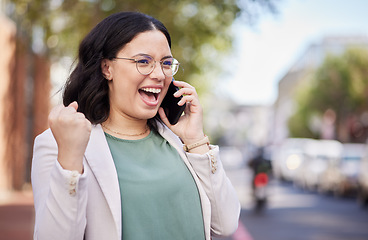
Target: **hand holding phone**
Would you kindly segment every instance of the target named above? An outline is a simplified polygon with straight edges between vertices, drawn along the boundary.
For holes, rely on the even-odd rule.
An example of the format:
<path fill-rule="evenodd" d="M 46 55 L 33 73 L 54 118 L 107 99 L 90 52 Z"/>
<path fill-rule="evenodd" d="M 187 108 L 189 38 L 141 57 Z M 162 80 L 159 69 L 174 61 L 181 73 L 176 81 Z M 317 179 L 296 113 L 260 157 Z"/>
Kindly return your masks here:
<path fill-rule="evenodd" d="M 178 103 L 181 100 L 182 96 L 178 97 L 175 97 L 172 95 L 180 89 L 173 84 L 174 78 L 173 80 L 170 84 L 168 90 L 164 99 L 162 103 L 161 102 L 161 107 L 163 108 L 166 115 L 170 123 L 170 124 L 175 125 L 178 121 L 182 114 L 186 106 L 186 104 L 182 105 L 184 106 L 179 106 Z"/>

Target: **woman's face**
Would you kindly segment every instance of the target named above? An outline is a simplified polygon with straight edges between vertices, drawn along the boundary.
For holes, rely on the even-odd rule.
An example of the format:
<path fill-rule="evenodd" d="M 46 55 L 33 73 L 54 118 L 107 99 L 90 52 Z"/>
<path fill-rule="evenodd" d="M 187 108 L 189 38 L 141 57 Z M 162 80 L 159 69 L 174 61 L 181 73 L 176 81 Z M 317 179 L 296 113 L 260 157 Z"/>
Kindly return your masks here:
<path fill-rule="evenodd" d="M 156 65 L 153 71 L 148 75 L 143 75 L 138 72 L 135 62 L 130 60 L 122 59 L 104 60 L 101 65 L 103 73 L 108 80 L 109 86 L 110 110 L 110 114 L 120 115 L 126 118 L 144 120 L 149 119 L 155 116 L 162 101 L 166 93 L 172 77 L 165 76 L 159 62 L 166 57 L 171 56 L 171 51 L 166 38 L 164 34 L 156 29 L 138 34 L 132 41 L 127 44 L 117 53 L 116 57 L 121 58 L 136 58 L 142 55 L 149 55 L 156 61 Z"/>

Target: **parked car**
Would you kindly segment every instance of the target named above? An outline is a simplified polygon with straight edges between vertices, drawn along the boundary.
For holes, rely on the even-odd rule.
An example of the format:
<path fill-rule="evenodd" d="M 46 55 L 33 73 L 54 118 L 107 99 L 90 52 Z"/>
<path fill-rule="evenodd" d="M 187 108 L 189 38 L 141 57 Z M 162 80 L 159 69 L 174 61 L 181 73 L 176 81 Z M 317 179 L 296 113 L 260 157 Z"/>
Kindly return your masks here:
<path fill-rule="evenodd" d="M 345 143 L 343 146 L 342 154 L 340 158 L 334 159 L 328 162 L 328 165 L 325 171 L 321 177 L 319 185 L 319 189 L 324 192 L 331 192 L 339 196 L 344 196 L 350 194 L 355 194 L 358 189 L 358 176 L 359 166 L 365 152 L 365 144 Z"/>
<path fill-rule="evenodd" d="M 368 206 L 368 146 L 366 146 L 365 150 L 364 155 L 361 161 L 360 160 L 358 175 L 357 180 L 358 178 L 358 202 L 363 206 Z"/>
<path fill-rule="evenodd" d="M 308 158 L 300 167 L 298 172 L 296 176 L 295 183 L 298 185 L 310 190 L 314 190 L 318 189 L 328 165 L 331 162 L 337 161 L 341 156 L 343 147 L 341 143 L 335 140 L 316 140 L 310 143 L 307 152 Z"/>
<path fill-rule="evenodd" d="M 305 143 L 303 150 L 303 160 L 300 165 L 298 169 L 296 169 L 293 179 L 294 185 L 295 185 L 302 188 L 307 188 L 307 178 L 308 178 L 307 174 L 311 174 L 309 172 L 309 168 L 316 157 L 317 153 L 318 153 L 317 148 L 318 144 L 318 140 L 312 140 L 312 139 Z"/>
<path fill-rule="evenodd" d="M 311 142 L 316 141 L 312 139 L 302 138 L 288 138 L 278 147 L 274 147 L 274 151 L 272 155 L 272 165 L 273 175 L 277 178 L 283 180 L 289 181 L 293 181 L 296 173 L 305 160 L 308 156 L 306 154 L 306 150 Z"/>

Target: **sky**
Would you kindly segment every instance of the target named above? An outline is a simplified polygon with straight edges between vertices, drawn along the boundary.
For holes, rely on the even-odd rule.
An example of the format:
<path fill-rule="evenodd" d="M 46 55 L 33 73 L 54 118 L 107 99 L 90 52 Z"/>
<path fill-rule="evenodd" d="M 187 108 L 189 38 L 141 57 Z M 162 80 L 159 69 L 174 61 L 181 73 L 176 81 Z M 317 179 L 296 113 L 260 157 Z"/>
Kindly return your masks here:
<path fill-rule="evenodd" d="M 310 44 L 321 42 L 325 36 L 368 36 L 368 0 L 279 0 L 278 8 L 279 13 L 275 15 L 268 14 L 261 16 L 256 25 L 252 28 L 238 22 L 234 23 L 234 30 L 236 34 L 234 45 L 234 52 L 231 56 L 232 60 L 232 73 L 221 77 L 217 90 L 221 94 L 228 96 L 238 104 L 261 105 L 271 105 L 277 97 L 277 83 L 287 72 L 294 62 L 302 56 Z"/>

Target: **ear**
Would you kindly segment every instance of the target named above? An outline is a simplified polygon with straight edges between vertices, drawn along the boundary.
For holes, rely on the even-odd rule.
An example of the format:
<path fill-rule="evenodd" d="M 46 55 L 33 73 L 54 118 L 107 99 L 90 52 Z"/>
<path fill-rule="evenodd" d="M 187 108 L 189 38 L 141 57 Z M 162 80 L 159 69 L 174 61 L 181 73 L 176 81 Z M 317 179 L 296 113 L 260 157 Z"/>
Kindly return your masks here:
<path fill-rule="evenodd" d="M 101 62 L 101 70 L 104 77 L 108 80 L 112 80 L 112 73 L 110 63 L 110 61 L 106 59 L 103 59 Z"/>

